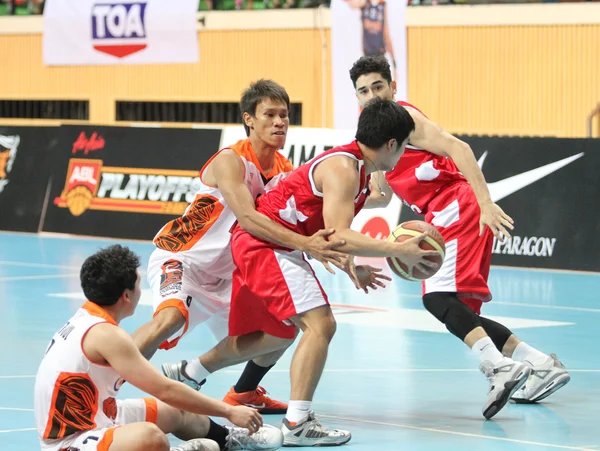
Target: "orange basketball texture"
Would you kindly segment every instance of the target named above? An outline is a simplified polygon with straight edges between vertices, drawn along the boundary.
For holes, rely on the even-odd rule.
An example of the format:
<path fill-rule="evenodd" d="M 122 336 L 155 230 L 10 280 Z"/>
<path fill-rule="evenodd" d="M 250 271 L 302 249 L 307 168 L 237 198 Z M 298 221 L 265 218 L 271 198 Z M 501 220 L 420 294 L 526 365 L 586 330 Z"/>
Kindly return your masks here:
<path fill-rule="evenodd" d="M 420 247 L 425 250 L 434 250 L 438 252 L 439 256 L 427 257 L 427 259 L 437 263 L 441 266 L 445 257 L 445 245 L 444 240 L 439 231 L 432 225 L 423 221 L 415 220 L 411 220 L 403 223 L 396 227 L 388 237 L 388 241 L 393 242 L 401 242 L 421 234 L 427 231 L 428 235 L 420 244 Z M 407 266 L 399 259 L 395 257 L 387 257 L 386 260 L 391 270 L 398 276 L 406 280 L 413 281 L 425 280 L 430 277 L 435 273 L 426 274 L 418 270 L 413 268 L 412 273 L 409 273 Z"/>

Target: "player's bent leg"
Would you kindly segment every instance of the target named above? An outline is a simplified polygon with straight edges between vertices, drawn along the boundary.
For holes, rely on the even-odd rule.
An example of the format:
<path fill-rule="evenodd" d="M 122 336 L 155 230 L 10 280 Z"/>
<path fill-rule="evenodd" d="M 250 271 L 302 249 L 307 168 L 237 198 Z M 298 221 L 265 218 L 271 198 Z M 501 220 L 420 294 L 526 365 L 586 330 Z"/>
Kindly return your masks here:
<path fill-rule="evenodd" d="M 169 442 L 164 432 L 155 424 L 148 422 L 139 422 L 123 425 L 114 429 L 109 446 L 105 449 L 108 451 L 169 451 L 170 447 Z M 102 447 L 106 441 L 106 434 L 104 440 L 99 443 L 98 449 L 102 451 Z"/>
<path fill-rule="evenodd" d="M 259 385 L 263 378 L 279 359 L 287 350 L 288 348 L 272 352 L 255 358 L 248 362 L 236 384 L 228 392 L 222 400 L 231 405 L 243 405 L 257 408 L 261 414 L 285 414 L 287 411 L 287 404 L 269 397 L 266 389 Z"/>
<path fill-rule="evenodd" d="M 312 400 L 326 362 L 329 344 L 336 332 L 336 322 L 329 305 L 324 305 L 289 318 L 304 332 L 292 359 L 290 374 L 292 388 L 288 410 L 282 424 L 282 429 L 284 436 L 284 446 L 330 446 L 346 444 L 351 438 L 351 432 L 341 430 L 330 430 L 321 425 L 312 410 Z"/>
<path fill-rule="evenodd" d="M 548 355 L 530 346 L 519 339 L 507 328 L 503 325 L 487 318 L 481 317 L 481 323 L 497 348 L 501 350 L 504 355 L 516 361 L 525 363 L 530 366 L 532 371 L 525 384 L 510 398 L 517 403 L 534 403 L 546 398 L 566 385 L 571 380 L 566 368 L 554 354 Z"/>
<path fill-rule="evenodd" d="M 220 369 L 264 356 L 261 362 L 268 362 L 276 361 L 294 341 L 294 338 L 286 339 L 273 336 L 260 332 L 255 332 L 250 334 L 234 337 L 227 337 L 198 359 L 192 362 L 183 361 L 175 363 L 167 363 L 162 365 L 163 373 L 169 378 L 187 383 L 198 381 L 196 390 L 200 388 L 207 376 Z M 250 366 L 251 372 L 248 376 L 247 386 L 254 384 L 254 388 L 248 391 L 238 393 L 232 388 L 226 395 L 223 401 L 233 405 L 246 405 L 258 408 L 261 413 L 284 413 L 288 409 L 286 404 L 268 397 L 266 390 L 258 386 L 262 378 L 270 368 L 254 368 L 253 363 L 249 362 L 246 369 Z M 193 366 L 194 370 L 191 374 L 187 371 L 189 366 Z"/>
<path fill-rule="evenodd" d="M 138 328 L 132 335 L 133 338 L 140 351 L 147 359 L 151 359 L 162 343 L 166 341 L 186 324 L 186 318 L 178 308 L 174 307 L 170 307 L 159 310 L 151 321 Z"/>
<path fill-rule="evenodd" d="M 164 432 L 155 424 L 147 422 L 141 422 L 124 425 L 114 429 L 109 446 L 107 448 L 101 441 L 98 445 L 97 450 L 100 451 L 219 451 L 219 446 L 216 442 L 206 439 L 196 439 L 185 442 L 173 447 L 170 446 L 168 439 Z"/>
<path fill-rule="evenodd" d="M 231 426 L 223 426 L 216 423 L 206 416 L 184 412 L 158 401 L 158 417 L 157 424 L 164 433 L 171 433 L 180 439 L 189 441 L 179 446 L 185 446 L 189 443 L 195 443 L 200 438 L 205 438 L 217 445 L 217 449 L 230 451 L 241 450 L 275 450 L 281 447 L 283 440 L 283 435 L 279 429 L 269 425 L 265 425 L 256 432 L 250 436 L 247 429 Z M 206 447 L 206 443 L 200 442 Z"/>
<path fill-rule="evenodd" d="M 294 342 L 295 338 L 289 339 L 276 337 L 259 331 L 235 337 L 227 337 L 206 353 L 200 357 L 201 364 L 211 373 L 220 369 L 236 364 L 242 363 L 255 358 L 280 351 L 284 352 Z"/>
<path fill-rule="evenodd" d="M 208 450 L 214 450 L 263 449 L 276 449 L 281 446 L 283 438 L 281 433 L 278 429 L 268 426 L 262 428 L 250 437 L 246 429 L 234 427 L 227 427 L 217 424 L 207 416 L 194 414 L 177 409 L 157 400 L 156 402 L 158 412 L 156 424 L 166 434 L 172 433 L 175 437 L 187 441 L 179 445 L 175 450 L 187 451 L 195 448 L 186 448 L 200 443 Z"/>
<path fill-rule="evenodd" d="M 436 292 L 423 295 L 423 303 L 427 310 L 441 322 L 445 324 L 447 329 L 465 343 L 480 359 L 480 370 L 488 378 L 490 386 L 487 399 L 483 407 L 483 416 L 487 419 L 491 418 L 501 410 L 512 396 L 524 385 L 532 370 L 527 365 L 502 355 L 482 325 L 482 319 L 470 306 L 469 300 L 461 300 L 456 293 L 444 292 Z M 494 334 L 498 342 L 501 331 Z M 472 305 L 481 305 L 471 301 Z"/>

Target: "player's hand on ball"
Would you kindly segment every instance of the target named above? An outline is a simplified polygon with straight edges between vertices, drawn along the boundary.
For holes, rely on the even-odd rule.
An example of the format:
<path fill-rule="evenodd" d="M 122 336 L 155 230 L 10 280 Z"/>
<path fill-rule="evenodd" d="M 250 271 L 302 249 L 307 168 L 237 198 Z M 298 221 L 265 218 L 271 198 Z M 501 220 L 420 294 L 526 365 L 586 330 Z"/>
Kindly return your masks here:
<path fill-rule="evenodd" d="M 425 258 L 439 256 L 438 251 L 434 250 L 425 250 L 420 247 L 421 241 L 425 239 L 427 235 L 426 232 L 406 240 L 398 244 L 400 250 L 395 256 L 399 258 L 408 268 L 411 273 L 411 268 L 415 268 L 426 274 L 433 273 L 439 267 L 438 263 L 431 261 Z"/>
<path fill-rule="evenodd" d="M 369 292 L 368 289 L 377 290 L 377 286 L 378 287 L 386 288 L 386 284 L 382 281 L 391 281 L 391 278 L 381 273 L 382 269 L 373 267 L 369 265 L 360 265 L 356 267 L 356 273 L 358 284 L 359 286 L 357 288 L 364 290 L 365 294 Z"/>
<path fill-rule="evenodd" d="M 328 242 L 327 237 L 334 233 L 334 229 L 324 229 L 318 231 L 309 238 L 305 247 L 306 248 L 302 250 L 318 261 L 331 273 L 335 273 L 329 264 L 331 263 L 343 270 L 344 268 L 344 264 L 343 260 L 347 255 L 347 254 L 334 250 L 337 248 L 345 244 L 345 240 L 329 241 Z"/>
<path fill-rule="evenodd" d="M 511 236 L 507 229 L 514 230 L 514 220 L 509 216 L 496 204 L 492 202 L 488 202 L 481 206 L 480 223 L 480 235 L 482 235 L 486 225 L 488 226 L 496 238 L 501 242 L 503 242 L 505 238 L 510 238 Z"/>
<path fill-rule="evenodd" d="M 260 414 L 256 409 L 244 406 L 233 406 L 227 418 L 230 422 L 239 427 L 249 429 L 250 435 L 258 431 L 263 426 L 263 420 Z"/>

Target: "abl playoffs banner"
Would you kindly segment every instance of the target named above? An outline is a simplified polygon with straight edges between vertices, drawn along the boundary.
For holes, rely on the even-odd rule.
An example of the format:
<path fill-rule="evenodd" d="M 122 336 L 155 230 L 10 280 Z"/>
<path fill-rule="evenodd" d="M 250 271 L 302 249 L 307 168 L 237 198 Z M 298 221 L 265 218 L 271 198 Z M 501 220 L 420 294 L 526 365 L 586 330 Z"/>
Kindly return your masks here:
<path fill-rule="evenodd" d="M 44 65 L 95 65 L 171 63 L 197 63 L 199 58 L 196 18 L 198 0 L 46 0 L 44 15 L 43 48 Z"/>
<path fill-rule="evenodd" d="M 354 129 L 358 121 L 360 107 L 354 93 L 354 88 L 349 76 L 349 71 L 355 61 L 364 55 L 376 55 L 383 54 L 388 58 L 392 71 L 392 77 L 397 83 L 397 99 L 407 99 L 406 77 L 406 35 L 405 16 L 406 0 L 331 0 L 331 9 L 332 75 L 334 107 L 334 129 Z"/>

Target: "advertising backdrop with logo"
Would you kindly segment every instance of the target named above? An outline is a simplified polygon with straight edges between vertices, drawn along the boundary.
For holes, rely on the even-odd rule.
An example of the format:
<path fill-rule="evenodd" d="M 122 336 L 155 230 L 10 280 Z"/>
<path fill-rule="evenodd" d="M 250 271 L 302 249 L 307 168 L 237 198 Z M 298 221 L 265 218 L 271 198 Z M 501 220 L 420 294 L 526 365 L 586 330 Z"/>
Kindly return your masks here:
<path fill-rule="evenodd" d="M 285 147 L 280 152 L 297 167 L 323 152 L 337 146 L 348 144 L 354 140 L 355 130 L 346 129 L 342 130 L 310 128 L 299 128 L 291 127 L 288 131 Z M 385 239 L 397 224 L 400 213 L 401 201 L 394 195 L 386 208 L 363 209 L 354 219 L 352 228 L 374 238 Z M 237 140 L 246 138 L 243 126 L 224 127 L 221 143 L 221 149 L 238 141 Z"/>
<path fill-rule="evenodd" d="M 53 232 L 138 239 L 152 239 L 162 226 L 171 219 L 181 215 L 192 200 L 198 188 L 200 168 L 219 147 L 221 129 L 136 128 L 122 127 L 61 126 L 52 172 L 52 184 L 43 231 Z"/>
<path fill-rule="evenodd" d="M 600 210 L 597 205 L 600 194 L 600 180 L 598 173 L 600 166 L 600 140 L 586 139 L 513 138 L 501 137 L 479 137 L 459 136 L 471 145 L 486 178 L 492 199 L 515 221 L 515 229 L 511 232 L 512 238 L 502 242 L 495 240 L 493 248 L 492 264 L 509 266 L 600 271 Z M 401 222 L 418 217 L 408 208 L 402 208 Z"/>
<path fill-rule="evenodd" d="M 407 53 L 405 15 L 406 1 L 396 0 L 331 0 L 331 43 L 332 65 L 332 83 L 334 107 L 334 128 L 354 128 L 358 121 L 360 107 L 355 95 L 355 91 L 349 76 L 349 71 L 355 61 L 364 55 L 385 55 L 390 63 L 393 79 L 397 84 L 397 99 L 407 99 Z"/>
<path fill-rule="evenodd" d="M 46 65 L 99 65 L 122 64 L 178 63 L 197 63 L 199 58 L 196 21 L 197 0 L 113 0 L 109 1 L 95 0 L 46 0 L 44 14 L 43 49 L 43 60 Z"/>
<path fill-rule="evenodd" d="M 55 149 L 58 127 L 0 127 L 0 230 L 7 230 L 29 232 L 37 232 L 39 226 L 50 175 L 48 164 Z"/>

